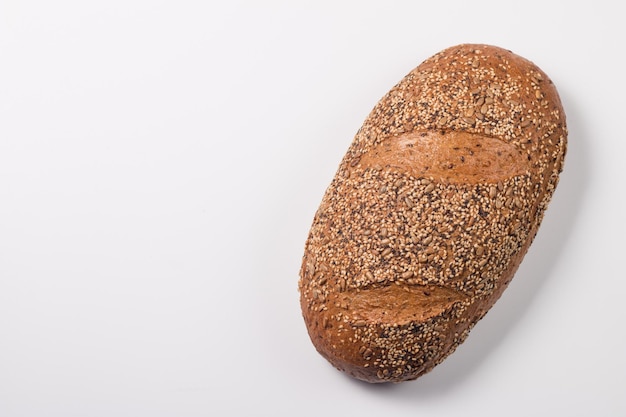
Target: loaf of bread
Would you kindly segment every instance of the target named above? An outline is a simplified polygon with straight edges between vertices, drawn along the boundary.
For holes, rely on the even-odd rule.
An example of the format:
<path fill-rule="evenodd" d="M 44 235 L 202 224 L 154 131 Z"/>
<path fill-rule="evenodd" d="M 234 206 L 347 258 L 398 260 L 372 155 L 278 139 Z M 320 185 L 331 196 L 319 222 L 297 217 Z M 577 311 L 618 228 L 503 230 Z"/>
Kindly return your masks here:
<path fill-rule="evenodd" d="M 567 139 L 565 115 L 553 82 L 537 66 L 505 49 L 487 45 L 467 44 L 449 48 L 424 61 L 386 94 L 374 108 L 354 138 L 315 215 L 305 247 L 299 283 L 302 313 L 311 339 L 317 351 L 338 369 L 358 379 L 374 383 L 412 380 L 429 371 L 454 351 L 505 290 L 534 238 L 562 171 Z"/>

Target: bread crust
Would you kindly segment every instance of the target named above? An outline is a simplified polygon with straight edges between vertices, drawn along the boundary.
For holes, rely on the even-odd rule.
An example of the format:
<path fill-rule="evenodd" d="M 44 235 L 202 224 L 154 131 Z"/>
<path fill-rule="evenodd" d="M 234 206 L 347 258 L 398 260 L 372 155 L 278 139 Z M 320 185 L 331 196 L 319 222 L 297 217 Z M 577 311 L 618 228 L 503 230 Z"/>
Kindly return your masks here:
<path fill-rule="evenodd" d="M 463 44 L 439 52 L 410 72 L 379 101 L 355 136 L 317 210 L 305 247 L 299 282 L 301 309 L 311 339 L 318 352 L 337 368 L 358 379 L 374 383 L 412 380 L 426 373 L 452 353 L 506 289 L 535 236 L 563 168 L 567 139 L 565 116 L 556 88 L 546 74 L 531 62 L 504 49 L 489 45 Z"/>

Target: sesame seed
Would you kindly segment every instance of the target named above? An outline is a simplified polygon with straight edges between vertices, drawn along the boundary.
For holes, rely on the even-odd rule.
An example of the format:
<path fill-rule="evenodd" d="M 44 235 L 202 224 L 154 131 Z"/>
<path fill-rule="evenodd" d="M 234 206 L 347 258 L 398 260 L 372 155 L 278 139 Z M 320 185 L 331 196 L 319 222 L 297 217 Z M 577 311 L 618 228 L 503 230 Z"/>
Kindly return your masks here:
<path fill-rule="evenodd" d="M 470 125 L 474 125 L 475 121 L 476 120 L 470 117 L 463 117 L 462 120 L 466 123 Z"/>

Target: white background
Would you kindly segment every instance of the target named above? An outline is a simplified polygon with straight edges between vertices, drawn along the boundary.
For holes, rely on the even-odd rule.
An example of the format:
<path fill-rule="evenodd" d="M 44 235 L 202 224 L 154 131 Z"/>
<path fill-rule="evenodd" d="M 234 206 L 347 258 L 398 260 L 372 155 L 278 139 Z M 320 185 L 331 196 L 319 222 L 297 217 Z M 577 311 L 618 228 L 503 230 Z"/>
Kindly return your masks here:
<path fill-rule="evenodd" d="M 626 35 L 618 2 L 479 1 L 377 2 L 235 2 L 132 0 L 82 1 L 11 1 L 0 1 L 0 416 L 346 416 L 416 415 L 451 416 L 624 416 L 626 382 L 624 196 L 626 169 L 624 50 Z M 537 238 L 508 291 L 455 354 L 429 374 L 414 382 L 382 386 L 357 382 L 336 371 L 317 354 L 309 340 L 299 311 L 297 281 L 303 247 L 315 210 L 354 134 L 377 101 L 414 66 L 443 48 L 465 42 L 493 43 L 536 62 L 556 83 L 566 111 L 570 134 L 565 171 Z"/>

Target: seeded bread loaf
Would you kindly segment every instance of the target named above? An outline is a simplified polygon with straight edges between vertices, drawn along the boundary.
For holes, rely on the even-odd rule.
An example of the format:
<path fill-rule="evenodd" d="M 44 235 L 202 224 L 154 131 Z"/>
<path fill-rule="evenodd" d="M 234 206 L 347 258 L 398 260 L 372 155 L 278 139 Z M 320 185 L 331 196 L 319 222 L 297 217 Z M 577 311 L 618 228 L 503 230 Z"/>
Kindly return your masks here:
<path fill-rule="evenodd" d="M 354 377 L 369 382 L 396 382 L 414 379 L 426 373 L 452 353 L 505 290 L 533 239 L 562 172 L 567 133 L 564 113 L 554 84 L 536 65 L 506 50 L 489 45 L 460 45 L 445 50 L 424 61 L 386 94 L 371 112 L 351 144 L 316 213 L 306 244 L 299 280 L 301 309 L 311 339 L 318 352 L 337 368 Z"/>

